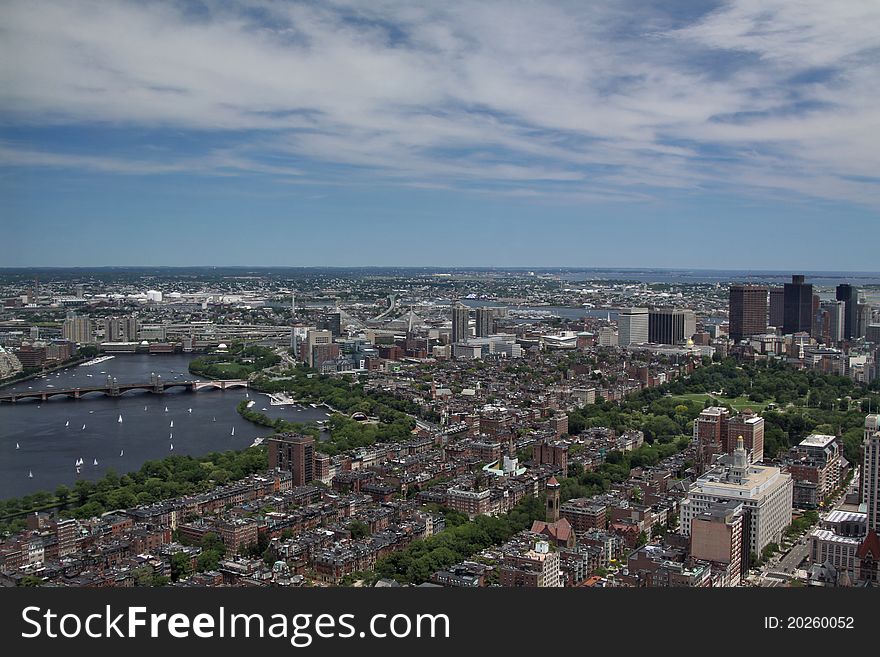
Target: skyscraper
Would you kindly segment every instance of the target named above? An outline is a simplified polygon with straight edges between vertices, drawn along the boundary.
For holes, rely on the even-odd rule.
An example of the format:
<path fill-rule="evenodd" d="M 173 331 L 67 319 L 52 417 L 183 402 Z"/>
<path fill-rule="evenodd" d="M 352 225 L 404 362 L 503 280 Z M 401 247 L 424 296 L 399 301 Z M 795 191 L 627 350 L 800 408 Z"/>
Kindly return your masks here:
<path fill-rule="evenodd" d="M 791 334 L 799 332 L 810 332 L 812 327 L 814 314 L 813 309 L 813 289 L 811 284 L 804 283 L 804 275 L 792 275 L 792 282 L 784 284 L 784 304 L 783 329 L 786 334 Z"/>
<path fill-rule="evenodd" d="M 496 325 L 498 319 L 506 312 L 506 308 L 494 307 L 481 307 L 476 309 L 475 313 L 476 319 L 476 337 L 483 337 L 494 334 L 498 331 Z"/>
<path fill-rule="evenodd" d="M 828 343 L 835 344 L 843 340 L 845 336 L 845 303 L 842 301 L 825 301 L 820 303 L 820 308 L 818 316 L 820 318 L 818 335 L 814 337 L 820 337 Z"/>
<path fill-rule="evenodd" d="M 692 310 L 670 309 L 654 309 L 649 311 L 649 320 L 648 324 L 649 342 L 655 344 L 677 344 L 691 338 L 696 331 L 696 319 L 695 314 Z"/>
<path fill-rule="evenodd" d="M 649 332 L 649 314 L 647 308 L 634 308 L 621 309 L 618 317 L 619 339 L 618 345 L 624 347 L 633 344 L 643 344 L 648 342 Z"/>
<path fill-rule="evenodd" d="M 470 337 L 469 332 L 469 308 L 462 303 L 456 303 L 452 309 L 452 328 L 451 339 L 453 343 L 458 343 L 466 340 Z"/>
<path fill-rule="evenodd" d="M 836 300 L 844 303 L 844 339 L 852 339 L 857 336 L 858 312 L 858 290 L 853 286 L 849 284 L 842 284 L 837 286 L 836 291 Z"/>
<path fill-rule="evenodd" d="M 866 415 L 863 448 L 863 465 L 861 475 L 861 493 L 862 501 L 867 507 L 867 524 L 868 530 L 880 531 L 880 414 Z"/>
<path fill-rule="evenodd" d="M 92 324 L 89 316 L 70 313 L 64 321 L 62 327 L 62 337 L 66 340 L 81 344 L 89 343 L 93 341 L 92 336 Z"/>
<path fill-rule="evenodd" d="M 769 291 L 769 326 L 779 329 L 783 328 L 784 320 L 784 287 L 771 287 Z"/>
<path fill-rule="evenodd" d="M 737 342 L 748 336 L 760 334 L 766 332 L 767 324 L 768 300 L 768 288 L 764 286 L 750 285 L 734 285 L 730 287 L 729 300 L 729 332 L 731 339 Z"/>

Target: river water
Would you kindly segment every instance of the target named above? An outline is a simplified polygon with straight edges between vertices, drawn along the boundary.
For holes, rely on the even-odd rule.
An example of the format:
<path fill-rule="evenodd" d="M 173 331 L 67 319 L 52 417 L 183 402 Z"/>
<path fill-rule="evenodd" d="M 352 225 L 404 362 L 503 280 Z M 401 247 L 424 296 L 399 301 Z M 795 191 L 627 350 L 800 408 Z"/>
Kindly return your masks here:
<path fill-rule="evenodd" d="M 294 422 L 305 422 L 328 419 L 324 409 L 290 406 L 270 406 L 268 396 L 241 388 L 226 390 L 213 389 L 196 392 L 174 387 L 159 396 L 146 391 L 130 391 L 115 399 L 96 392 L 76 400 L 64 396 L 52 397 L 46 403 L 36 400 L 0 405 L 0 498 L 16 497 L 42 490 L 53 491 L 61 482 L 71 487 L 79 477 L 95 480 L 111 469 L 120 474 L 136 470 L 146 461 L 177 454 L 202 455 L 215 451 L 247 448 L 257 437 L 269 435 L 270 430 L 244 420 L 236 411 L 237 403 L 246 398 L 254 400 L 253 410 Z M 122 354 L 91 366 L 76 366 L 35 379 L 0 389 L 4 393 L 23 390 L 61 389 L 105 385 L 108 373 L 120 382 L 148 383 L 152 372 L 160 374 L 166 382 L 201 379 L 186 370 L 192 356 Z M 77 475 L 75 464 L 80 457 L 84 463 Z"/>

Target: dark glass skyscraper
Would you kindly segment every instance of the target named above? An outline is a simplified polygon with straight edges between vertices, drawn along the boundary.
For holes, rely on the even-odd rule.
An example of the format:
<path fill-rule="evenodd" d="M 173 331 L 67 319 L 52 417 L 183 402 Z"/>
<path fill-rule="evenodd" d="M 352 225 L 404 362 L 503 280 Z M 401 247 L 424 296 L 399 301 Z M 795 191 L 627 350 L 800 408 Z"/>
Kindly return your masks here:
<path fill-rule="evenodd" d="M 738 342 L 745 337 L 765 333 L 767 326 L 768 300 L 768 288 L 764 286 L 748 285 L 734 285 L 730 287 L 729 300 L 729 332 L 731 339 Z"/>
<path fill-rule="evenodd" d="M 851 339 L 857 336 L 858 320 L 858 289 L 849 284 L 842 284 L 837 286 L 836 291 L 836 300 L 844 302 L 844 339 Z"/>
<path fill-rule="evenodd" d="M 792 275 L 792 282 L 784 284 L 784 306 L 783 329 L 786 334 L 811 331 L 813 322 L 813 289 L 811 284 L 804 283 L 804 275 Z"/>

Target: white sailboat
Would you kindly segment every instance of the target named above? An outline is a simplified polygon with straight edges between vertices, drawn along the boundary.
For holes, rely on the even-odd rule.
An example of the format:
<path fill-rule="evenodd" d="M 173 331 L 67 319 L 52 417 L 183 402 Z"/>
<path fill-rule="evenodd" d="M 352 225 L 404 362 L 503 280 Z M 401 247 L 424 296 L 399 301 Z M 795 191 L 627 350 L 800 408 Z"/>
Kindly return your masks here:
<path fill-rule="evenodd" d="M 174 426 L 174 424 L 173 419 L 170 424 L 170 428 L 173 428 Z"/>
<path fill-rule="evenodd" d="M 77 466 L 78 467 L 83 465 L 84 462 L 82 458 L 81 457 L 76 461 L 75 466 Z"/>
<path fill-rule="evenodd" d="M 234 426 L 232 427 L 231 436 L 233 436 L 235 435 L 235 428 Z"/>
<path fill-rule="evenodd" d="M 216 417 L 212 417 L 212 422 L 216 422 Z"/>
<path fill-rule="evenodd" d="M 188 408 L 188 413 L 192 414 L 190 413 L 192 413 L 192 408 Z"/>
<path fill-rule="evenodd" d="M 20 446 L 18 442 L 16 442 L 16 450 L 20 449 Z"/>
<path fill-rule="evenodd" d="M 170 445 L 170 450 L 168 451 L 173 451 L 174 447 L 172 442 Z"/>
<path fill-rule="evenodd" d="M 169 440 L 172 440 L 173 438 L 173 431 L 169 436 Z"/>
<path fill-rule="evenodd" d="M 29 471 L 28 479 L 29 478 L 33 478 L 33 474 L 32 471 Z"/>
<path fill-rule="evenodd" d="M 83 424 L 82 429 L 80 430 L 85 430 L 86 428 L 86 424 Z"/>
<path fill-rule="evenodd" d="M 167 414 L 168 410 L 168 407 L 166 406 L 164 410 L 164 412 L 166 412 Z"/>
<path fill-rule="evenodd" d="M 124 456 L 124 449 L 120 451 L 120 455 L 119 455 L 120 457 Z"/>
<path fill-rule="evenodd" d="M 146 405 L 144 408 L 144 411 L 147 411 L 148 409 L 148 408 Z"/>
<path fill-rule="evenodd" d="M 98 461 L 96 457 L 93 462 L 93 466 L 97 466 L 98 465 Z"/>
<path fill-rule="evenodd" d="M 69 425 L 69 421 L 70 420 L 66 421 L 65 426 L 66 427 L 70 426 Z"/>
<path fill-rule="evenodd" d="M 118 423 L 122 423 L 123 421 L 122 415 L 120 414 L 118 418 Z"/>

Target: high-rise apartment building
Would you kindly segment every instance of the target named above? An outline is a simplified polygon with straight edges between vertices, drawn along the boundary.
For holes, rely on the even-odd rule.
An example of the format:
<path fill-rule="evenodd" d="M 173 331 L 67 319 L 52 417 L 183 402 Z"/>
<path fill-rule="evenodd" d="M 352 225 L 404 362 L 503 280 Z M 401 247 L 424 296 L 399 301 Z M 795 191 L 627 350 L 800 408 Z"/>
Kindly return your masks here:
<path fill-rule="evenodd" d="M 269 465 L 270 469 L 288 471 L 292 473 L 292 486 L 298 486 L 308 484 L 314 480 L 315 441 L 313 437 L 304 435 L 286 433 L 269 439 L 267 443 Z"/>
<path fill-rule="evenodd" d="M 635 307 L 623 309 L 619 312 L 618 319 L 618 345 L 624 347 L 634 344 L 643 344 L 649 342 L 649 313 L 647 308 L 638 308 Z"/>
<path fill-rule="evenodd" d="M 730 287 L 729 300 L 729 332 L 731 339 L 737 342 L 745 337 L 765 333 L 767 326 L 768 302 L 768 290 L 767 286 L 749 285 L 734 285 Z"/>
<path fill-rule="evenodd" d="M 497 333 L 497 322 L 500 317 L 505 316 L 507 308 L 497 307 L 481 307 L 476 309 L 475 314 L 476 322 L 475 328 L 477 337 L 483 337 Z"/>
<path fill-rule="evenodd" d="M 784 284 L 784 306 L 783 329 L 786 334 L 791 334 L 801 332 L 811 332 L 814 314 L 813 301 L 813 285 L 806 283 L 803 275 L 792 275 L 792 282 Z"/>
<path fill-rule="evenodd" d="M 88 315 L 78 315 L 71 313 L 65 319 L 62 326 L 62 337 L 66 340 L 81 344 L 85 344 L 93 342 L 92 333 L 92 323 Z"/>
<path fill-rule="evenodd" d="M 326 357 L 326 351 L 333 342 L 333 336 L 331 331 L 327 330 L 309 329 L 306 335 L 306 338 L 302 346 L 302 359 L 311 367 L 321 366 L 321 362 L 317 362 L 316 356 L 322 356 Z"/>
<path fill-rule="evenodd" d="M 453 343 L 457 343 L 465 341 L 470 337 L 469 324 L 469 308 L 462 303 L 456 303 L 452 309 L 452 326 L 451 339 Z"/>

